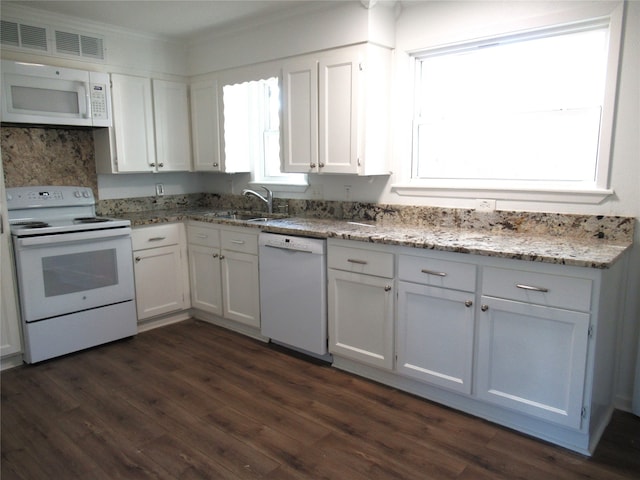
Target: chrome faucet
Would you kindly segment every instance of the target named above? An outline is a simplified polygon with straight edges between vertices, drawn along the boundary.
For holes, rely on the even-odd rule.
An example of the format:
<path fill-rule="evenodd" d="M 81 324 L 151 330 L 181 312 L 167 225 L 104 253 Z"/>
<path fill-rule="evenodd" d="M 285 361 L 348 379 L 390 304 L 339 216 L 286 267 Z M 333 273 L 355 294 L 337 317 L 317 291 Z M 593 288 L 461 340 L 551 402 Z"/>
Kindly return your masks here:
<path fill-rule="evenodd" d="M 258 198 L 267 204 L 268 211 L 269 215 L 273 213 L 273 194 L 271 190 L 266 187 L 262 186 L 262 187 L 266 192 L 266 197 L 257 192 L 253 190 L 247 189 L 242 189 L 242 195 L 248 196 L 252 195 Z"/>

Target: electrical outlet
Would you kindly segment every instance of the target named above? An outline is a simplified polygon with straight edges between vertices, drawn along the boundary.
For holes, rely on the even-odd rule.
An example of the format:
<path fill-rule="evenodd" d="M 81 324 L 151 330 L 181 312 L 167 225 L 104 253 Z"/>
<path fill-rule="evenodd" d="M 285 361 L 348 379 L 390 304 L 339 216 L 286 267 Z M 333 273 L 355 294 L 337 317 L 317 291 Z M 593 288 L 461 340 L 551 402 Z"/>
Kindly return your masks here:
<path fill-rule="evenodd" d="M 157 196 L 163 196 L 165 192 L 164 187 L 165 186 L 161 183 L 159 183 L 155 185 L 156 193 Z"/>
<path fill-rule="evenodd" d="M 476 211 L 491 212 L 496 210 L 496 200 L 494 199 L 478 199 L 477 198 L 475 207 Z"/>
<path fill-rule="evenodd" d="M 344 185 L 345 191 L 345 201 L 351 201 L 351 190 L 352 186 L 350 185 Z"/>

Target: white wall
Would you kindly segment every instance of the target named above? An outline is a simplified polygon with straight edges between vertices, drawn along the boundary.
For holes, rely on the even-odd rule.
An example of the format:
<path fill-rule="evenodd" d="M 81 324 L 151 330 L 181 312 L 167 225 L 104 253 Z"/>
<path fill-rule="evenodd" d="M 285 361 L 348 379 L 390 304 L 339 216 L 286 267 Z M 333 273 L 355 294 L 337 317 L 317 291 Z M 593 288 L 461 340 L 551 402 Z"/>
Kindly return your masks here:
<path fill-rule="evenodd" d="M 152 74 L 165 79 L 186 77 L 187 67 L 186 45 L 165 39 L 158 36 L 144 35 L 122 29 L 116 26 L 81 20 L 70 17 L 42 11 L 20 5 L 3 3 L 1 14 L 3 19 L 10 18 L 21 20 L 25 19 L 39 26 L 62 28 L 66 27 L 73 31 L 80 31 L 104 37 L 106 48 L 106 62 L 81 60 L 20 52 L 15 51 L 8 47 L 2 47 L 2 58 L 46 63 L 52 65 L 91 70 L 148 75 Z"/>
<path fill-rule="evenodd" d="M 347 45 L 368 41 L 389 47 L 393 47 L 395 10 L 387 6 L 382 6 L 367 10 L 358 0 L 348 2 L 330 2 L 320 8 L 297 10 L 293 7 L 291 14 L 298 14 L 302 11 L 307 12 L 304 16 L 285 17 L 270 23 L 250 24 L 244 29 L 227 32 L 204 35 L 189 45 L 188 64 L 190 74 L 194 75 L 272 60 Z"/>

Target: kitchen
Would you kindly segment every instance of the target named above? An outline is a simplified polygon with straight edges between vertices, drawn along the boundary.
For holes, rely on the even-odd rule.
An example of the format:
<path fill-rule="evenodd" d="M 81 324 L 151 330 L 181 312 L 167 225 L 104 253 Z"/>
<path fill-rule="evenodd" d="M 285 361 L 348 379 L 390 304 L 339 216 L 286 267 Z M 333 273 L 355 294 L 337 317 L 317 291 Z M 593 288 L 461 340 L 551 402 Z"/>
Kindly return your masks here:
<path fill-rule="evenodd" d="M 511 5 L 509 14 L 494 5 L 479 2 L 446 8 L 437 2 L 427 2 L 423 5 L 406 4 L 404 13 L 383 4 L 367 9 L 356 2 L 322 10 L 318 5 L 313 17 L 302 15 L 298 22 L 279 21 L 250 30 L 232 31 L 205 35 L 191 42 L 186 52 L 184 43 L 147 36 L 140 36 L 120 29 L 110 30 L 98 24 L 95 31 L 103 34 L 108 48 L 108 65 L 96 64 L 95 69 L 121 74 L 156 75 L 165 80 L 174 80 L 188 72 L 190 76 L 207 79 L 207 73 L 365 41 L 394 42 L 397 50 L 410 51 L 425 45 L 421 26 L 414 23 L 428 15 L 436 25 L 445 25 L 440 15 L 449 20 L 448 31 L 472 29 L 475 36 L 487 35 L 482 30 L 502 16 L 520 18 L 525 15 L 545 16 L 551 7 L 538 4 L 524 8 Z M 110 211 L 117 211 L 130 198 L 136 209 L 179 204 L 200 194 L 223 195 L 239 195 L 251 180 L 248 174 L 175 173 L 149 174 L 95 174 L 92 169 L 91 136 L 82 131 L 17 129 L 11 132 L 3 128 L 3 159 L 7 186 L 57 184 L 53 179 L 65 179 L 59 184 L 67 184 L 69 176 L 84 186 L 93 186 L 99 200 L 99 208 L 106 205 Z M 610 186 L 616 193 L 600 203 L 590 204 L 567 201 L 499 197 L 495 204 L 498 210 L 638 217 L 637 101 L 637 38 L 634 43 L 634 28 L 626 28 L 620 72 L 616 127 Z M 445 196 L 400 195 L 393 191 L 392 185 L 402 182 L 389 175 L 357 176 L 317 175 L 309 174 L 310 185 L 305 193 L 291 186 L 285 191 L 277 191 L 275 199 L 290 198 L 290 207 L 310 201 L 333 207 L 333 202 L 349 202 L 467 209 L 476 207 L 476 199 Z M 629 257 L 630 266 L 626 286 L 626 299 L 619 337 L 615 402 L 619 409 L 631 410 L 638 331 L 638 230 L 636 221 L 634 244 Z M 35 154 L 39 164 L 30 161 L 18 166 L 6 160 L 8 148 L 47 152 Z M 75 151 L 73 165 L 58 165 L 56 149 L 66 146 Z M 50 14 L 29 10 L 28 18 L 39 24 L 51 24 Z M 631 2 L 626 7 L 627 26 L 638 22 L 638 6 Z M 3 48 L 3 59 L 24 59 L 24 55 Z M 61 65 L 77 68 L 89 68 L 84 62 L 65 59 Z M 32 61 L 38 59 L 44 63 L 52 58 L 40 55 L 26 55 Z M 165 196 L 156 196 L 157 183 L 163 184 Z M 12 5 L 3 5 L 3 19 L 10 14 Z M 394 165 L 392 159 L 390 171 L 403 170 L 403 164 Z M 67 17 L 58 17 L 65 25 L 74 24 Z M 436 28 L 432 28 L 433 34 L 444 35 Z M 391 158 L 404 158 L 401 152 Z M 397 135 L 407 135 L 403 129 Z M 297 38 L 295 43 L 286 38 Z"/>

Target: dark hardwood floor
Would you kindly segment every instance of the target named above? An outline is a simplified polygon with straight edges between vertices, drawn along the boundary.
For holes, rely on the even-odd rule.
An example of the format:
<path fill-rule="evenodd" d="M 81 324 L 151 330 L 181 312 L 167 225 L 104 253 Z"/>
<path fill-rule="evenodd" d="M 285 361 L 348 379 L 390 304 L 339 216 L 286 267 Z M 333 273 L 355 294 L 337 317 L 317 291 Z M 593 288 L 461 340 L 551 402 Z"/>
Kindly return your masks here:
<path fill-rule="evenodd" d="M 640 418 L 617 411 L 593 458 L 585 457 L 418 398 L 328 367 L 295 357 L 264 344 L 207 324 L 191 320 L 144 333 L 129 339 L 35 365 L 12 369 L 1 374 L 1 480 L 22 479 L 248 479 L 252 478 L 285 479 L 640 479 Z"/>

